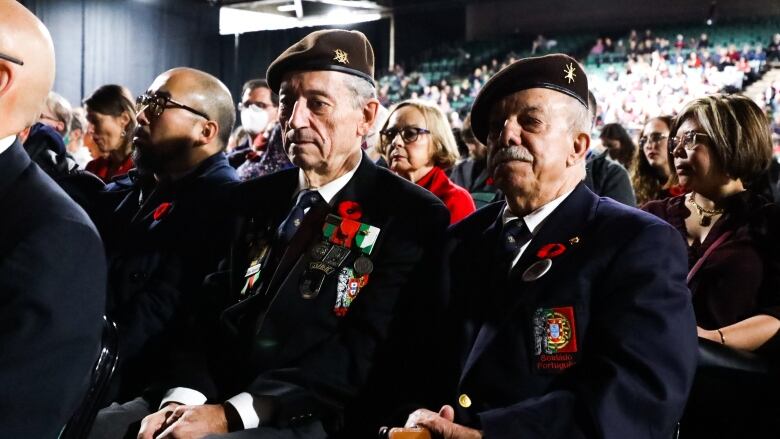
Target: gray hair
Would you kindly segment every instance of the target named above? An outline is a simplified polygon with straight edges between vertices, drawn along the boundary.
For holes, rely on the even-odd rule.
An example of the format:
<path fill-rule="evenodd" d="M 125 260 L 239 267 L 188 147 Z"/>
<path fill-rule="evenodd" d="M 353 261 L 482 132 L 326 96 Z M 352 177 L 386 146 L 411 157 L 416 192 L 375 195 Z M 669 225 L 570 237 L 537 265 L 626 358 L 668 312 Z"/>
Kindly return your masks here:
<path fill-rule="evenodd" d="M 370 83 L 366 80 L 357 76 L 349 74 L 343 74 L 343 83 L 347 89 L 351 92 L 352 98 L 352 104 L 354 109 L 361 109 L 367 102 L 369 100 L 377 97 L 376 89 L 374 85 Z"/>
<path fill-rule="evenodd" d="M 576 107 L 571 109 L 570 116 L 570 130 L 574 133 L 584 133 L 590 135 L 593 121 L 592 115 L 588 108 L 578 103 L 577 102 Z"/>
<path fill-rule="evenodd" d="M 59 121 L 63 123 L 63 129 L 60 133 L 63 137 L 69 133 L 72 108 L 70 103 L 62 96 L 55 92 L 51 91 L 48 95 L 45 103 L 46 107 Z"/>

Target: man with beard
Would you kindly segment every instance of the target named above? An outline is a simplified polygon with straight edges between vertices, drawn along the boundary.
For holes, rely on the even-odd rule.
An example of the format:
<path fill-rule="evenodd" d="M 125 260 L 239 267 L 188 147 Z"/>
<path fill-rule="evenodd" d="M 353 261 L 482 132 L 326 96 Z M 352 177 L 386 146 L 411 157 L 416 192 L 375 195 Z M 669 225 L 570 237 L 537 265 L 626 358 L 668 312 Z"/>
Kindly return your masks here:
<path fill-rule="evenodd" d="M 488 167 L 505 200 L 486 207 L 450 229 L 445 265 L 450 268 L 441 284 L 449 287 L 451 296 L 450 324 L 435 374 L 442 378 L 440 387 L 428 383 L 426 388 L 440 390 L 430 398 L 438 412 L 421 409 L 410 415 L 407 425 L 425 427 L 446 438 L 670 438 L 683 409 L 695 372 L 697 347 L 694 317 L 686 282 L 687 262 L 685 246 L 671 225 L 608 198 L 598 198 L 583 183 L 591 120 L 587 107 L 588 79 L 578 62 L 565 54 L 518 60 L 491 78 L 480 91 L 472 108 L 472 128 L 477 138 L 488 146 Z"/>
<path fill-rule="evenodd" d="M 235 119 L 231 95 L 227 88 L 215 77 L 194 69 L 176 68 L 159 75 L 146 92 L 137 98 L 137 127 L 133 135 L 135 168 L 124 178 L 111 184 L 103 196 L 104 212 L 100 220 L 109 258 L 109 287 L 108 314 L 118 325 L 120 361 L 113 383 L 112 401 L 124 401 L 138 396 L 154 378 L 156 369 L 163 366 L 160 360 L 187 323 L 198 300 L 197 293 L 206 273 L 214 268 L 230 240 L 230 223 L 221 205 L 226 187 L 238 179 L 222 153 Z"/>

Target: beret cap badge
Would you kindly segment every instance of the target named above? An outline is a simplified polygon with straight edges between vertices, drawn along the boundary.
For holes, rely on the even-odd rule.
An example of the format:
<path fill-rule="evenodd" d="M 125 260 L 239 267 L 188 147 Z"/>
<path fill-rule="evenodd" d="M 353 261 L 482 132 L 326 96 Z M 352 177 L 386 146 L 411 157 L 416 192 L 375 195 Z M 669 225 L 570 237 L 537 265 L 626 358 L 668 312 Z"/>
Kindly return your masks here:
<path fill-rule="evenodd" d="M 575 73 L 575 68 L 572 62 L 566 66 L 564 78 L 568 80 L 569 84 L 570 83 L 574 82 L 576 74 Z"/>
<path fill-rule="evenodd" d="M 338 62 L 342 63 L 343 64 L 348 64 L 349 62 L 348 57 L 348 53 L 340 49 L 337 49 L 333 51 L 335 55 L 333 59 Z"/>

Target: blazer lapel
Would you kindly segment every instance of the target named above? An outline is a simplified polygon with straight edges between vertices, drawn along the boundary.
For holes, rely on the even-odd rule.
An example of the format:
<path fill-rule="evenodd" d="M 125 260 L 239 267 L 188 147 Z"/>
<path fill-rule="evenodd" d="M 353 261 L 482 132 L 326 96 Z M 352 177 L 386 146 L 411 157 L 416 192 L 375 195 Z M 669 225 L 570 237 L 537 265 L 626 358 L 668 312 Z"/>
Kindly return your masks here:
<path fill-rule="evenodd" d="M 0 155 L 0 199 L 10 189 L 13 184 L 32 162 L 17 138 L 9 148 Z"/>
<path fill-rule="evenodd" d="M 498 255 L 501 244 L 500 240 L 502 227 L 501 220 L 501 214 L 503 210 L 504 203 L 500 203 L 500 207 L 497 211 L 497 219 L 484 232 L 480 240 L 483 244 L 482 250 L 484 255 L 491 255 L 493 274 L 488 278 L 492 280 L 493 288 L 489 289 L 496 292 L 506 282 L 508 265 L 503 263 Z M 498 333 L 497 327 L 491 319 L 483 318 L 480 328 L 464 363 L 460 379 L 462 381 Z"/>

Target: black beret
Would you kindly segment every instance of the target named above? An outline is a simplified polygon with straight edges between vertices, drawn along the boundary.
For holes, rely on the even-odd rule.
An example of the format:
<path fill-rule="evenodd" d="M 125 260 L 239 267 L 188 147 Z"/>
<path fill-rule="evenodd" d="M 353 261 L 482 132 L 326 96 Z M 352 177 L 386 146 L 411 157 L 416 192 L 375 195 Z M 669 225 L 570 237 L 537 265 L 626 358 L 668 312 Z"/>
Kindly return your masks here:
<path fill-rule="evenodd" d="M 546 56 L 526 58 L 514 62 L 497 73 L 487 81 L 475 99 L 471 112 L 472 131 L 483 144 L 487 144 L 489 116 L 492 106 L 504 97 L 519 91 L 534 88 L 545 88 L 555 90 L 575 98 L 587 108 L 588 96 L 588 84 L 586 75 L 580 64 L 573 58 L 564 54 L 551 54 Z"/>
<path fill-rule="evenodd" d="M 268 68 L 266 75 L 267 82 L 274 92 L 278 94 L 283 76 L 290 71 L 307 71 L 330 70 L 351 74 L 362 78 L 374 85 L 374 55 L 372 47 L 365 35 L 358 31 L 351 31 L 334 29 L 316 31 L 311 33 L 287 49 L 272 62 Z"/>

